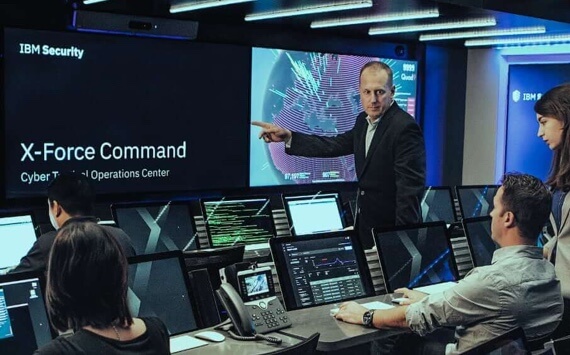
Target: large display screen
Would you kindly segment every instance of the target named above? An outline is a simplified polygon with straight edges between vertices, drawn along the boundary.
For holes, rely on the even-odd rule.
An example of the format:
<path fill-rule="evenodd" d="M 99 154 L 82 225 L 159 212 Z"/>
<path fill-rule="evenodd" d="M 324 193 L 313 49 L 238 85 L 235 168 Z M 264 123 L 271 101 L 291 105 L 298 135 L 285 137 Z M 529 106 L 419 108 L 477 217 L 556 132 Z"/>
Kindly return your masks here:
<path fill-rule="evenodd" d="M 252 48 L 251 110 L 251 120 L 269 122 L 298 132 L 328 136 L 334 136 L 349 130 L 353 127 L 357 115 L 362 111 L 359 93 L 359 75 L 361 67 L 372 60 L 380 60 L 391 66 L 394 74 L 395 100 L 402 109 L 415 116 L 416 108 L 417 61 L 399 60 L 360 56 L 261 48 Z M 356 176 L 353 155 L 334 158 L 309 158 L 292 156 L 285 154 L 283 143 L 267 144 L 258 138 L 260 127 L 252 127 L 250 146 L 250 186 L 269 186 L 273 185 L 355 181 Z"/>
<path fill-rule="evenodd" d="M 543 93 L 554 87 L 570 81 L 570 66 L 566 63 L 563 64 L 535 64 L 509 65 L 508 103 L 505 156 L 505 172 L 519 171 L 531 174 L 545 180 L 548 175 L 552 156 L 552 152 L 544 142 L 537 136 L 538 126 L 534 105 L 541 97 Z"/>
<path fill-rule="evenodd" d="M 148 192 L 245 187 L 247 183 L 250 48 L 241 46 L 131 37 L 15 29 L 5 29 L 4 60 L 5 156 L 4 165 L 6 196 L 10 198 L 29 197 L 43 195 L 49 182 L 61 171 L 78 170 L 95 180 L 98 193 Z"/>

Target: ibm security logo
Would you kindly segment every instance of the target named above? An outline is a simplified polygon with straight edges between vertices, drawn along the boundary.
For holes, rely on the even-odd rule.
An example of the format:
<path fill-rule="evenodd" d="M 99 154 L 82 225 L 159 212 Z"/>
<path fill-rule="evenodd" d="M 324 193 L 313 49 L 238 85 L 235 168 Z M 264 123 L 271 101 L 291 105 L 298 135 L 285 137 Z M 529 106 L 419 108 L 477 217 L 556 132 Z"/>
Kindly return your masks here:
<path fill-rule="evenodd" d="M 518 90 L 514 90 L 511 94 L 511 98 L 513 102 L 517 103 L 522 100 L 523 101 L 536 101 L 540 99 L 542 95 L 542 93 L 522 93 Z"/>

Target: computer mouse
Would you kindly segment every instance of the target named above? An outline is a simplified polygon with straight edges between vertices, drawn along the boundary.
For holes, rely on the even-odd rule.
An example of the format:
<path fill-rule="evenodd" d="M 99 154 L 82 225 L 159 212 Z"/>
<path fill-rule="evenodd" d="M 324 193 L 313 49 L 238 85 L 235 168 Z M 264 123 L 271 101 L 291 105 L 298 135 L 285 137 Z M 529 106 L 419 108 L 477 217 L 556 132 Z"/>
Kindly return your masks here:
<path fill-rule="evenodd" d="M 194 334 L 193 336 L 200 339 L 208 341 L 217 342 L 221 342 L 225 340 L 225 336 L 223 334 L 213 331 L 205 331 Z"/>

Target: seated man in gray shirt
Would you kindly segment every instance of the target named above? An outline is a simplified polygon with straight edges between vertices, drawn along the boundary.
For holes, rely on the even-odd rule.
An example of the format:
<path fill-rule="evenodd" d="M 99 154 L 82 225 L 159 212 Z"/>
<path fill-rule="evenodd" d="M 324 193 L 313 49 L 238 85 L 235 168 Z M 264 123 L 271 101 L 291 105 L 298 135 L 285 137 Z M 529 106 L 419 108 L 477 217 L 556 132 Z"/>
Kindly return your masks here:
<path fill-rule="evenodd" d="M 346 322 L 365 325 L 378 328 L 408 328 L 422 336 L 440 327 L 455 326 L 457 342 L 446 346 L 445 354 L 456 354 L 476 346 L 517 327 L 522 327 L 528 340 L 546 336 L 555 330 L 562 317 L 563 307 L 560 284 L 555 274 L 553 265 L 543 258 L 541 248 L 537 247 L 537 238 L 550 213 L 551 196 L 546 186 L 538 179 L 530 175 L 516 174 L 506 174 L 494 198 L 494 208 L 490 214 L 492 218 L 492 237 L 499 247 L 494 253 L 491 265 L 474 268 L 455 286 L 443 292 L 428 295 L 404 288 L 396 290 L 408 298 L 406 305 L 387 310 L 369 310 L 354 302 L 342 303 L 335 317 Z"/>
<path fill-rule="evenodd" d="M 70 172 L 66 172 L 59 175 L 49 184 L 47 194 L 50 221 L 55 230 L 42 234 L 33 245 L 26 255 L 22 258 L 20 262 L 11 272 L 42 271 L 46 271 L 49 254 L 57 233 L 57 230 L 63 226 L 66 222 L 79 219 L 92 221 L 96 223 L 97 219 L 92 215 L 94 207 L 95 193 L 88 178 L 80 173 Z M 135 251 L 129 236 L 122 230 L 118 228 L 109 226 L 101 226 L 106 230 L 116 239 L 123 250 L 126 257 L 135 256 Z"/>

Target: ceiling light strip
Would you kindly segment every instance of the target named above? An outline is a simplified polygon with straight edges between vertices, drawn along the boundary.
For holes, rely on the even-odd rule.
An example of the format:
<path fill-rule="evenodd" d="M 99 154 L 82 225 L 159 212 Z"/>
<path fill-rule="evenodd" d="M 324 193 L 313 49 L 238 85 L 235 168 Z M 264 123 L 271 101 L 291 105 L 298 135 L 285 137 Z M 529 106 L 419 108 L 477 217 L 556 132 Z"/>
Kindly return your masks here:
<path fill-rule="evenodd" d="M 368 16 L 350 17 L 313 21 L 311 24 L 311 28 L 321 28 L 342 26 L 363 24 L 379 22 L 384 22 L 408 20 L 412 19 L 435 18 L 439 17 L 439 12 L 437 8 L 423 10 L 394 13 Z"/>
<path fill-rule="evenodd" d="M 84 0 L 83 3 L 83 4 L 87 5 L 106 1 L 108 0 Z"/>
<path fill-rule="evenodd" d="M 570 42 L 570 34 L 561 34 L 557 35 L 531 36 L 508 38 L 487 39 L 467 40 L 465 42 L 465 47 L 480 46 L 507 45 L 514 44 L 542 44 L 559 43 Z"/>
<path fill-rule="evenodd" d="M 202 9 L 230 5 L 241 3 L 250 2 L 256 0 L 206 0 L 204 1 L 183 2 L 176 4 L 172 4 L 170 7 L 170 13 L 175 13 L 191 11 Z"/>
<path fill-rule="evenodd" d="M 419 40 L 421 41 L 444 40 L 466 38 L 488 37 L 499 36 L 507 36 L 529 34 L 539 34 L 547 32 L 544 26 L 533 26 L 531 27 L 525 27 L 511 28 L 487 30 L 473 31 L 455 32 L 431 34 L 424 34 L 420 35 Z"/>
<path fill-rule="evenodd" d="M 295 16 L 346 10 L 372 7 L 372 0 L 346 0 L 342 1 L 335 1 L 322 4 L 305 5 L 301 7 L 261 12 L 249 14 L 245 16 L 245 21 L 252 21 Z"/>
<path fill-rule="evenodd" d="M 416 32 L 451 29 L 472 28 L 478 27 L 495 26 L 496 22 L 495 18 L 491 17 L 483 18 L 469 20 L 448 22 L 444 22 L 420 25 L 397 26 L 371 27 L 369 30 L 369 35 L 381 35 L 397 33 Z"/>

